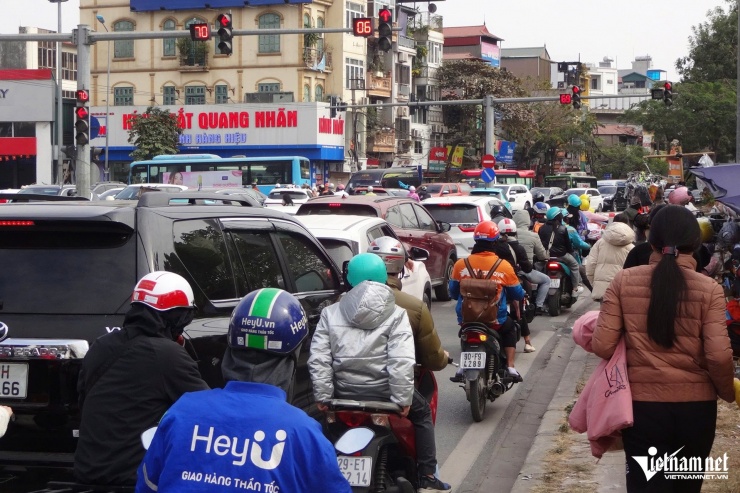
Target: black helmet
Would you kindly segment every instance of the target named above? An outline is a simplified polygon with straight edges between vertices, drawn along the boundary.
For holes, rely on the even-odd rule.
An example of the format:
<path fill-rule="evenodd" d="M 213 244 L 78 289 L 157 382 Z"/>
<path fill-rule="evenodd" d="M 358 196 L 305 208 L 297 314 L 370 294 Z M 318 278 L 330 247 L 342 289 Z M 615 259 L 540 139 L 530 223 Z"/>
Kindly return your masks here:
<path fill-rule="evenodd" d="M 538 191 L 535 191 L 532 195 L 533 203 L 543 202 L 545 201 L 545 197 L 543 193 Z"/>

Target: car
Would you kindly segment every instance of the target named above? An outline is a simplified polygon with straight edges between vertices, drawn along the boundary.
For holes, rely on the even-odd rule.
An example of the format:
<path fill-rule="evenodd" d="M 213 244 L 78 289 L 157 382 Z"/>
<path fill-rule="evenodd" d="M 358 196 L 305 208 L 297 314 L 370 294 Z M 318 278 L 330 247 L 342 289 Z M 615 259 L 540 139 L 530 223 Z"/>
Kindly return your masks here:
<path fill-rule="evenodd" d="M 255 289 L 278 286 L 297 296 L 307 312 L 310 334 L 299 357 L 292 403 L 317 417 L 306 363 L 311 338 L 323 307 L 336 302 L 344 289 L 341 271 L 320 243 L 302 224 L 278 210 L 250 206 L 252 202 L 219 194 L 186 191 L 176 194 L 149 191 L 136 201 L 80 201 L 65 197 L 64 201 L 4 204 L 0 209 L 0 260 L 3 266 L 0 287 L 2 336 L 0 340 L 0 365 L 5 373 L 0 392 L 0 405 L 12 406 L 16 421 L 0 440 L 0 462 L 3 466 L 34 467 L 71 467 L 80 417 L 77 392 L 78 376 L 85 353 L 98 337 L 121 328 L 137 281 L 152 271 L 167 270 L 183 276 L 192 286 L 197 308 L 194 321 L 185 328 L 185 349 L 193 356 L 205 381 L 213 388 L 224 386 L 220 365 L 225 349 L 230 314 L 241 298 Z"/>
<path fill-rule="evenodd" d="M 375 217 L 343 215 L 334 217 L 329 222 L 324 215 L 298 215 L 294 217 L 299 221 L 319 240 L 338 266 L 341 266 L 357 254 L 366 252 L 373 240 L 385 236 L 398 238 L 392 227 L 385 220 Z M 414 264 L 413 269 L 405 269 L 402 281 L 402 291 L 423 300 L 431 310 L 432 290 L 431 279 L 424 263 L 418 260 L 413 260 Z M 412 258 L 424 259 L 428 258 L 428 251 L 414 247 L 406 246 L 407 251 Z"/>
<path fill-rule="evenodd" d="M 26 195 L 26 194 L 37 195 L 52 196 L 77 197 L 77 189 L 76 185 L 55 185 L 33 184 L 31 185 L 24 186 L 16 193 Z M 91 192 L 87 198 L 89 200 L 97 199 L 97 196 Z"/>
<path fill-rule="evenodd" d="M 603 210 L 617 212 L 626 209 L 629 204 L 626 195 L 626 185 L 602 185 L 597 188 L 603 199 Z"/>
<path fill-rule="evenodd" d="M 128 200 L 135 201 L 139 199 L 144 193 L 153 192 L 179 193 L 188 189 L 188 187 L 181 185 L 154 183 L 144 183 L 140 184 L 132 184 L 127 186 L 117 194 L 114 196 L 114 200 Z"/>
<path fill-rule="evenodd" d="M 517 184 L 494 184 L 489 186 L 491 188 L 497 188 L 502 190 L 506 199 L 511 205 L 512 210 L 515 211 L 529 208 L 533 203 L 532 195 L 525 185 Z"/>
<path fill-rule="evenodd" d="M 427 188 L 427 192 L 431 197 L 454 196 L 468 195 L 471 189 L 470 185 L 464 183 L 430 183 L 424 184 Z"/>
<path fill-rule="evenodd" d="M 589 196 L 590 208 L 597 212 L 604 210 L 603 203 L 604 202 L 600 192 L 595 188 L 572 188 L 565 191 L 565 200 L 567 203 L 567 197 L 574 194 L 580 196 L 585 194 Z"/>
<path fill-rule="evenodd" d="M 373 193 L 377 196 L 388 196 L 392 195 L 389 190 L 381 187 L 377 187 L 373 186 Z M 368 192 L 368 187 L 364 186 L 359 186 L 351 189 L 351 195 L 366 195 Z M 392 189 L 395 190 L 404 190 L 402 189 Z"/>
<path fill-rule="evenodd" d="M 17 194 L 20 190 L 21 189 L 0 189 L 0 194 Z M 0 204 L 7 203 L 12 199 L 0 198 Z"/>
<path fill-rule="evenodd" d="M 98 197 L 99 200 L 114 200 L 116 195 L 122 191 L 125 187 L 121 187 L 117 188 L 113 188 L 105 191 L 99 194 Z"/>
<path fill-rule="evenodd" d="M 507 208 L 507 209 L 511 210 L 511 205 L 505 197 L 503 189 L 497 188 L 473 188 L 470 193 L 471 196 L 490 196 L 498 198 Z"/>
<path fill-rule="evenodd" d="M 474 244 L 473 234 L 476 226 L 482 221 L 491 220 L 491 209 L 495 206 L 503 206 L 507 213 L 509 212 L 502 200 L 492 196 L 480 195 L 470 195 L 472 196 L 442 197 L 435 197 L 423 200 L 423 205 L 438 222 L 450 223 L 451 227 L 449 234 L 455 243 L 458 258 L 465 258 L 470 255 Z M 510 213 L 506 216 L 511 217 Z"/>
<path fill-rule="evenodd" d="M 249 197 L 257 201 L 262 207 L 268 196 L 258 190 L 250 188 L 239 187 L 217 188 L 206 187 L 198 190 L 198 191 L 203 192 L 220 194 L 231 195 L 241 195 Z"/>
<path fill-rule="evenodd" d="M 542 193 L 545 198 L 545 201 L 552 197 L 560 195 L 564 193 L 563 189 L 558 187 L 534 187 L 529 190 L 533 195 L 537 192 Z"/>
<path fill-rule="evenodd" d="M 438 223 L 422 204 L 413 199 L 390 196 L 348 196 L 346 197 L 317 197 L 298 207 L 297 215 L 358 215 L 384 218 L 391 225 L 398 238 L 410 246 L 422 248 L 429 251 L 429 258 L 424 262 L 431 278 L 436 299 L 440 301 L 450 300 L 448 285 L 454 264 L 457 259 L 456 247 L 453 240 L 447 233 L 450 229 L 450 224 Z"/>
<path fill-rule="evenodd" d="M 112 189 L 120 188 L 124 188 L 128 185 L 126 183 L 115 181 L 104 181 L 102 182 L 98 182 L 91 186 L 91 191 L 95 194 L 99 196 L 105 192 Z"/>
<path fill-rule="evenodd" d="M 290 214 L 295 214 L 299 206 L 314 197 L 311 190 L 300 188 L 292 188 L 282 187 L 272 189 L 263 203 L 264 207 L 275 208 L 279 209 L 283 212 Z M 292 200 L 292 205 L 288 204 L 284 205 L 283 201 L 286 193 Z"/>

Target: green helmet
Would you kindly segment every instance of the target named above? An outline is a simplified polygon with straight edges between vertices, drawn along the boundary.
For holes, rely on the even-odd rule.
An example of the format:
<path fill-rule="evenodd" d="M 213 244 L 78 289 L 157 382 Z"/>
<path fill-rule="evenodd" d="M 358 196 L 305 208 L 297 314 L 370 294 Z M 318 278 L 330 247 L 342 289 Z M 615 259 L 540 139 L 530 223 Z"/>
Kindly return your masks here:
<path fill-rule="evenodd" d="M 352 258 L 349 262 L 347 269 L 347 279 L 350 285 L 354 287 L 364 281 L 372 281 L 380 283 L 385 283 L 387 279 L 387 273 L 385 264 L 379 256 L 371 253 L 362 253 Z"/>
<path fill-rule="evenodd" d="M 562 214 L 562 209 L 558 207 L 552 207 L 547 210 L 545 216 L 548 221 L 555 219 L 557 216 Z"/>

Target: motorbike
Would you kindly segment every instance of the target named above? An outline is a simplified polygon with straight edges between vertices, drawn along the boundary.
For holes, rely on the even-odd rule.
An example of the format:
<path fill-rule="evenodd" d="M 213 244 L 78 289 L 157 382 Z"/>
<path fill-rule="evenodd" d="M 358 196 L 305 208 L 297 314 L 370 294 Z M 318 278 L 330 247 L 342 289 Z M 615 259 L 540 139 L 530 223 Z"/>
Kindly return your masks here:
<path fill-rule="evenodd" d="M 335 446 L 339 468 L 350 484 L 354 493 L 415 493 L 419 487 L 416 455 L 415 432 L 412 422 L 399 414 L 401 407 L 393 403 L 377 401 L 361 401 L 342 399 L 334 399 L 329 402 L 329 410 L 326 415 L 325 435 Z M 428 400 L 431 410 L 433 423 L 436 422 L 438 395 L 437 383 L 433 372 L 420 368 L 416 380 L 416 389 Z"/>
<path fill-rule="evenodd" d="M 460 368 L 463 370 L 464 380 L 463 388 L 470 403 L 473 420 L 479 422 L 483 420 L 487 401 L 493 401 L 512 388 L 516 381 L 508 372 L 505 353 L 501 345 L 501 338 L 496 328 L 483 323 L 473 322 L 462 324 L 459 333 L 461 344 Z M 518 322 L 516 326 L 518 341 L 520 330 Z"/>
<path fill-rule="evenodd" d="M 545 272 L 550 278 L 550 287 L 548 292 L 547 303 L 549 314 L 552 316 L 558 316 L 561 312 L 562 308 L 570 308 L 577 300 L 577 296 L 573 296 L 573 289 L 569 267 L 558 258 L 554 257 L 549 259 L 545 266 Z"/>

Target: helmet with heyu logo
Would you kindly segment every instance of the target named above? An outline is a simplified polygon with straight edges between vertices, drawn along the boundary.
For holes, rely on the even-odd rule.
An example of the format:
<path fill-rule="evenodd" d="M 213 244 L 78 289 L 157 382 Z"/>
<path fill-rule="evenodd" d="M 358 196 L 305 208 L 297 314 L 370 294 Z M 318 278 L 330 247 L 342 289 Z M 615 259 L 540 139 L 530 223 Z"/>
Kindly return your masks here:
<path fill-rule="evenodd" d="M 181 276 L 172 272 L 162 271 L 156 271 L 148 274 L 141 278 L 136 285 L 133 292 L 131 303 L 138 303 L 143 304 L 158 311 L 166 311 L 178 308 L 196 308 L 194 300 L 194 295 L 191 285 Z"/>
<path fill-rule="evenodd" d="M 232 313 L 229 325 L 228 336 L 228 346 L 234 349 L 252 349 L 287 356 L 299 348 L 308 335 L 309 329 L 307 316 L 302 306 L 296 297 L 286 291 L 275 288 L 263 288 L 249 293 L 239 302 Z"/>

